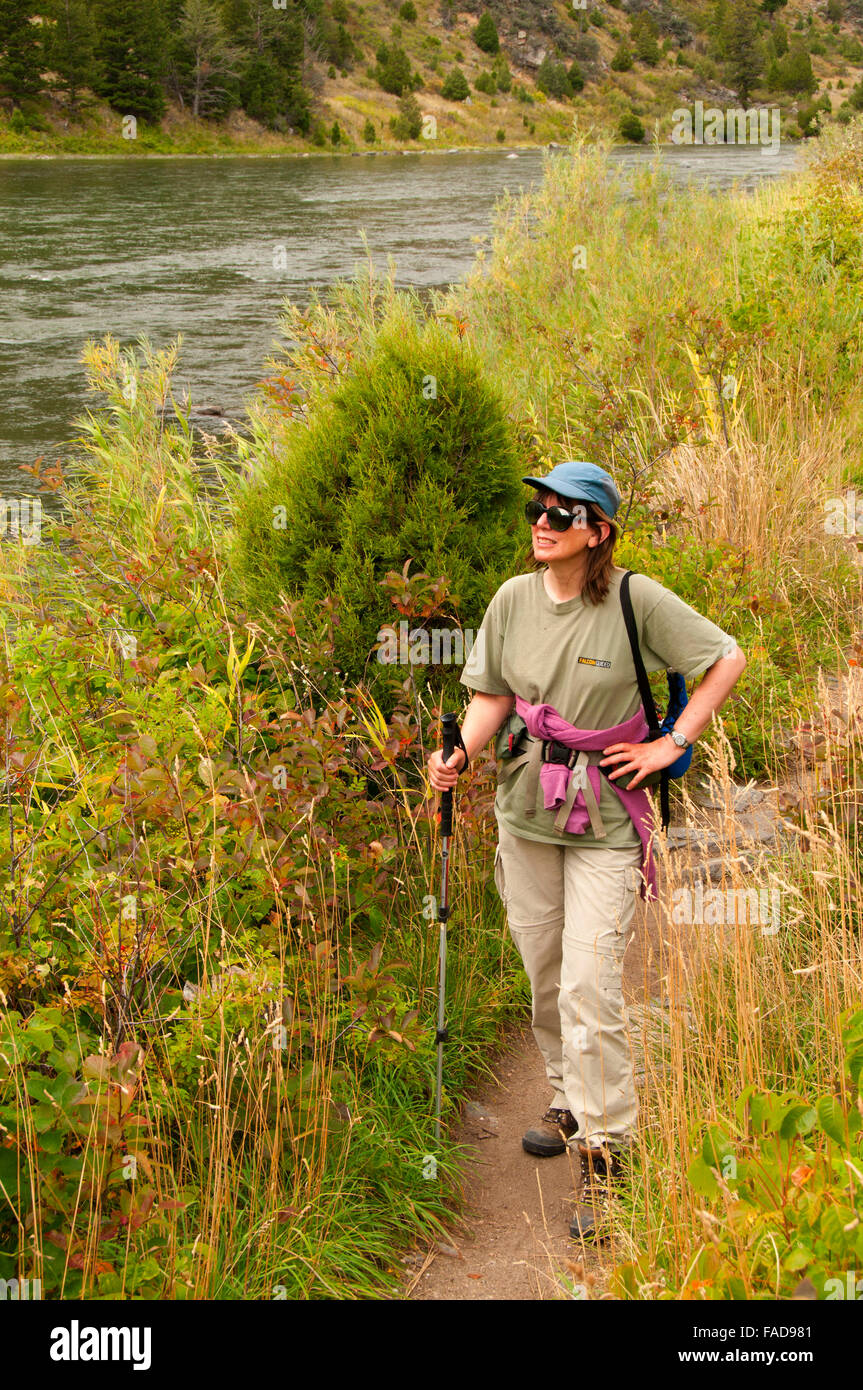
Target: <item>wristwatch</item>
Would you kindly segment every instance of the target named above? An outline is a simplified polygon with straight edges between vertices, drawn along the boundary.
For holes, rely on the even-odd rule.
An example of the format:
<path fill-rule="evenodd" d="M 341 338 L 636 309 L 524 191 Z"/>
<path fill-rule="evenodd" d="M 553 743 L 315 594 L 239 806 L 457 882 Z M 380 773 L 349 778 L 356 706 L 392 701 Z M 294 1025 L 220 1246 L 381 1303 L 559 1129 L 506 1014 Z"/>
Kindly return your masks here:
<path fill-rule="evenodd" d="M 684 751 L 693 746 L 682 733 L 675 729 L 668 731 L 672 740 L 678 748 Z"/>

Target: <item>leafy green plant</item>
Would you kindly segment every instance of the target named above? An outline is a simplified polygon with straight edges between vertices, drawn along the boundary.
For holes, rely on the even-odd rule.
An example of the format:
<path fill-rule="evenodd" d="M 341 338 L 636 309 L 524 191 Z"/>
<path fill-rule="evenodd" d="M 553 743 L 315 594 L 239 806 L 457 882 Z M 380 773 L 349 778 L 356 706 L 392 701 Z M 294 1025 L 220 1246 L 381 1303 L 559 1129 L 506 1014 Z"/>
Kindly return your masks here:
<path fill-rule="evenodd" d="M 644 139 L 645 129 L 642 122 L 635 112 L 630 111 L 623 114 L 619 121 L 618 128 L 621 136 L 626 140 L 636 143 L 642 143 Z"/>
<path fill-rule="evenodd" d="M 863 1111 L 859 1098 L 863 1058 L 863 1010 L 843 1018 L 844 1072 L 835 1091 L 809 1099 L 793 1092 L 773 1093 L 748 1085 L 737 1100 L 735 1124 L 712 1122 L 703 1126 L 703 1138 L 688 1168 L 687 1178 L 706 1205 L 708 1237 L 680 1287 L 667 1283 L 656 1296 L 661 1299 L 779 1299 L 792 1297 L 804 1279 L 817 1297 L 844 1297 L 845 1271 L 863 1262 Z M 617 1287 L 633 1298 L 648 1279 L 645 1262 L 633 1261 L 616 1271 Z"/>

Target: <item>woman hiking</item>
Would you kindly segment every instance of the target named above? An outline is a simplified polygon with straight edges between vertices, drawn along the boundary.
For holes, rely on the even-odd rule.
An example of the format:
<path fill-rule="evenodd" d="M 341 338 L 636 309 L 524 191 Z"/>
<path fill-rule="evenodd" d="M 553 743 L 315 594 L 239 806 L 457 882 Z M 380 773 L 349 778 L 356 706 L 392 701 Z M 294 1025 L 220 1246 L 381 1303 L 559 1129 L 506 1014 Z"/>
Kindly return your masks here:
<path fill-rule="evenodd" d="M 546 477 L 521 480 L 536 491 L 524 510 L 531 527 L 533 572 L 510 578 L 494 594 L 460 679 L 474 693 L 461 726 L 462 744 L 445 763 L 441 749 L 429 756 L 429 779 L 437 792 L 452 788 L 464 767 L 497 734 L 498 783 L 495 805 L 499 836 L 494 878 L 532 989 L 532 1029 L 544 1061 L 552 1094 L 548 1110 L 522 1138 L 525 1151 L 545 1157 L 577 1150 L 582 1166 L 581 1197 L 569 1228 L 572 1236 L 587 1239 L 601 1236 L 604 1198 L 625 1175 L 638 1111 L 622 996 L 622 958 L 632 930 L 636 895 L 656 897 L 650 802 L 645 789 L 697 739 L 726 700 L 745 665 L 745 657 L 729 635 L 646 574 L 631 575 L 631 597 L 645 669 L 680 671 L 686 679 L 706 671 L 669 734 L 650 742 L 621 604 L 620 587 L 625 571 L 613 563 L 620 495 L 609 473 L 590 462 L 559 463 Z"/>

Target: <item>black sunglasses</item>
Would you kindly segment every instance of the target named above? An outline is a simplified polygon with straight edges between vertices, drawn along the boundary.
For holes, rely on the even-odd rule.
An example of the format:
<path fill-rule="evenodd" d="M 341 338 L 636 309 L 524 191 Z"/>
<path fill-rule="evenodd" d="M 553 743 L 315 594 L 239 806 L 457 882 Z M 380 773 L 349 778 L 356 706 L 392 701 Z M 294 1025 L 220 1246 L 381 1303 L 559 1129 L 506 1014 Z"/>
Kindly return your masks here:
<path fill-rule="evenodd" d="M 545 513 L 550 529 L 559 532 L 565 532 L 576 521 L 583 525 L 587 523 L 586 507 L 582 504 L 576 503 L 576 510 L 571 512 L 558 505 L 548 507 L 535 498 L 528 501 L 525 506 L 525 517 L 531 525 L 536 525 Z"/>

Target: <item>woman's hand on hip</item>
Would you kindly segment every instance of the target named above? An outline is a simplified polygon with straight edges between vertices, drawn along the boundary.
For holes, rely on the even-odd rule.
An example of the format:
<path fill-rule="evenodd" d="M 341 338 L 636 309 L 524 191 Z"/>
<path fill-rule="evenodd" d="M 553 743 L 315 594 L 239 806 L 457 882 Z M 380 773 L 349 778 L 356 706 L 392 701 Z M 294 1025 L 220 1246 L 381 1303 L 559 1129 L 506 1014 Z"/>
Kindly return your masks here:
<path fill-rule="evenodd" d="M 610 781 L 627 780 L 626 775 L 632 772 L 636 774 L 628 784 L 630 790 L 637 786 L 646 776 L 670 766 L 680 758 L 681 751 L 669 736 L 665 736 L 648 743 L 617 743 L 602 750 L 604 755 L 599 765 L 605 768 Z M 604 765 L 615 764 L 613 768 Z"/>

